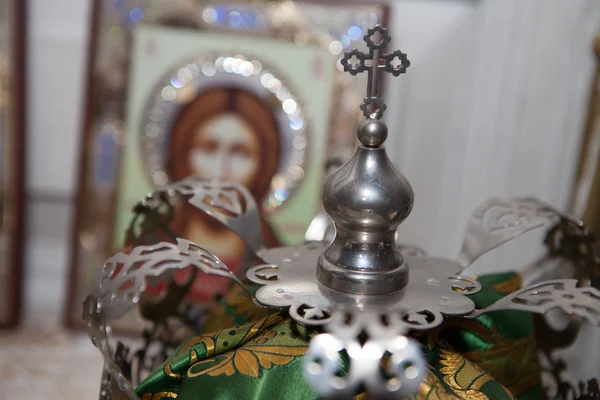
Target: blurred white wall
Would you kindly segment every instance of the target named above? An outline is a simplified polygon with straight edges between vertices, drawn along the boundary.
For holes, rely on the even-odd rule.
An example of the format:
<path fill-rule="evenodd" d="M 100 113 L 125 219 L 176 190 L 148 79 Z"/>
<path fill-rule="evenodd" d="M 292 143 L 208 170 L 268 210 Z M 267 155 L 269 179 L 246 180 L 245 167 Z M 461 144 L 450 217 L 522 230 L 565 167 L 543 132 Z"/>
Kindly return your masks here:
<path fill-rule="evenodd" d="M 83 92 L 83 81 L 88 35 L 88 15 L 91 1 L 87 0 L 28 0 L 28 86 L 27 101 L 28 105 L 27 170 L 28 222 L 25 281 L 25 323 L 42 318 L 52 323 L 58 323 L 64 302 L 69 250 L 69 237 L 73 211 L 72 207 L 77 171 Z"/>
<path fill-rule="evenodd" d="M 591 50 L 592 37 L 600 30 L 600 1 L 594 0 L 393 0 L 392 43 L 409 54 L 412 64 L 407 75 L 391 80 L 387 118 L 392 130 L 388 146 L 392 157 L 412 183 L 416 194 L 416 208 L 400 231 L 407 242 L 424 246 L 433 254 L 452 255 L 458 251 L 466 219 L 473 208 L 488 196 L 536 195 L 562 209 L 567 208 L 594 62 Z M 29 0 L 29 69 L 28 108 L 29 116 L 28 159 L 29 231 L 26 280 L 26 307 L 53 318 L 62 306 L 68 259 L 69 234 L 78 158 L 83 87 L 83 71 L 87 45 L 89 0 Z M 540 235 L 511 246 L 512 255 L 501 253 L 487 259 L 483 268 L 510 268 L 523 258 L 533 258 Z"/>
<path fill-rule="evenodd" d="M 394 159 L 413 184 L 415 195 L 415 211 L 401 228 L 402 236 L 406 241 L 425 246 L 433 255 L 457 255 L 467 218 L 475 207 L 491 196 L 536 196 L 563 210 L 568 210 L 595 59 L 592 49 L 593 38 L 600 30 L 600 2 L 584 0 L 476 0 L 436 1 L 397 1 L 393 21 L 394 40 L 410 55 L 412 63 L 406 75 L 392 82 L 390 108 L 400 111 L 389 114 L 388 119 L 397 129 L 390 145 Z M 501 250 L 482 259 L 477 272 L 518 268 L 539 254 L 542 231 L 518 240 Z"/>

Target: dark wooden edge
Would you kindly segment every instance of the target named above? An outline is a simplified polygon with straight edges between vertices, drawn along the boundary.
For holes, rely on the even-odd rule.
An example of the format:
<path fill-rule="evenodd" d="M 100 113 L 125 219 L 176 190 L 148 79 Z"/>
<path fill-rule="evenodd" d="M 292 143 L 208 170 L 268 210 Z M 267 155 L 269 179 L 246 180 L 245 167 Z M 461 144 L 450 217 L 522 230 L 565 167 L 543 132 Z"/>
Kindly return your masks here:
<path fill-rule="evenodd" d="M 70 264 L 68 270 L 67 295 L 67 303 L 65 308 L 64 321 L 66 326 L 70 328 L 80 328 L 82 324 L 81 317 L 77 318 L 75 311 L 80 305 L 76 304 L 77 296 L 79 248 L 78 241 L 78 236 L 84 221 L 84 205 L 87 187 L 86 180 L 88 173 L 88 161 L 91 135 L 94 116 L 94 109 L 95 73 L 94 69 L 97 53 L 102 1 L 98 0 L 93 0 L 89 17 L 90 25 L 86 63 L 83 111 L 83 116 L 81 130 L 82 139 L 79 151 L 77 189 L 75 200 L 75 215 L 71 233 L 70 248 Z"/>
<path fill-rule="evenodd" d="M 578 163 L 570 201 L 572 210 L 577 199 L 576 193 L 578 188 L 581 184 L 584 177 L 585 167 L 591 157 L 590 146 L 599 122 L 600 114 L 600 33 L 595 36 L 593 49 L 596 61 L 595 70 L 589 86 L 588 103 L 586 114 L 586 119 L 583 137 L 581 144 Z M 582 219 L 591 231 L 599 233 L 600 225 L 600 208 L 598 204 L 600 197 L 600 164 L 598 161 L 587 202 L 587 206 L 583 213 Z"/>
<path fill-rule="evenodd" d="M 22 302 L 24 267 L 23 263 L 24 257 L 24 236 L 26 224 L 25 217 L 25 144 L 26 122 L 25 114 L 26 76 L 26 52 L 25 48 L 26 40 L 26 0 L 13 0 L 12 28 L 13 40 L 11 77 L 14 83 L 11 89 L 12 119 L 10 150 L 12 152 L 10 174 L 7 178 L 11 180 L 13 191 L 12 210 L 15 220 L 14 230 L 10 236 L 9 251 L 9 270 L 8 281 L 9 285 L 6 291 L 8 312 L 5 320 L 0 321 L 0 327 L 15 327 L 20 321 Z"/>
<path fill-rule="evenodd" d="M 91 28 L 89 32 L 84 94 L 84 107 L 81 131 L 82 138 L 78 163 L 79 168 L 78 172 L 75 208 L 75 216 L 71 233 L 71 240 L 70 263 L 68 268 L 67 301 L 64 314 L 64 322 L 67 327 L 73 329 L 82 328 L 83 324 L 80 315 L 74 311 L 81 305 L 76 304 L 77 298 L 78 270 L 79 247 L 78 242 L 78 235 L 83 226 L 84 218 L 84 205 L 87 187 L 86 183 L 89 165 L 88 161 L 94 116 L 94 107 L 95 75 L 94 66 L 96 62 L 102 4 L 102 0 L 93 0 L 89 18 Z M 363 1 L 354 1 L 349 4 L 381 6 L 383 11 L 382 25 L 387 27 L 390 19 L 390 5 L 385 2 L 371 2 Z M 302 2 L 335 6 L 348 5 L 347 0 L 299 0 Z"/>

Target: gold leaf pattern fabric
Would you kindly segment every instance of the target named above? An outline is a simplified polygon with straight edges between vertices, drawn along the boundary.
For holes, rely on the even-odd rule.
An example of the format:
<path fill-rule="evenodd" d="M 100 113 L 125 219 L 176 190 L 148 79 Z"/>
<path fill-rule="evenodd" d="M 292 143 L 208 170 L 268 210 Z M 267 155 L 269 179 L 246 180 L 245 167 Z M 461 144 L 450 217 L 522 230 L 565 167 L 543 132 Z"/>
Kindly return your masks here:
<path fill-rule="evenodd" d="M 235 288 L 223 299 L 223 303 L 208 319 L 208 325 L 214 329 L 214 333 L 203 333 L 179 347 L 162 367 L 145 380 L 136 390 L 143 400 L 159 400 L 176 398 L 180 400 L 219 399 L 279 399 L 283 400 L 318 399 L 305 382 L 302 371 L 302 358 L 306 351 L 310 340 L 318 332 L 293 321 L 285 314 L 270 314 L 266 309 L 253 309 L 252 302 Z M 531 315 L 521 312 L 497 312 L 472 319 L 448 318 L 439 328 L 412 335 L 420 342 L 429 366 L 429 371 L 418 393 L 408 398 L 414 400 L 480 399 L 505 400 L 533 400 L 541 397 L 539 378 L 540 370 L 536 356 L 536 349 L 533 339 L 533 324 Z M 478 277 L 484 289 L 471 297 L 479 308 L 487 306 L 520 286 L 518 274 L 506 273 Z M 357 393 L 355 399 L 367 399 L 364 393 Z M 232 322 L 240 324 L 235 328 L 226 327 Z M 344 365 L 343 372 L 347 373 L 348 365 Z"/>
<path fill-rule="evenodd" d="M 258 320 L 274 312 L 269 309 L 256 307 L 243 289 L 237 285 L 233 285 L 232 289 L 228 292 L 220 303 L 220 306 L 213 310 L 208 316 L 203 327 L 203 332 L 213 332 L 233 326 L 241 325 L 250 321 Z M 254 293 L 259 287 L 246 282 L 246 283 Z"/>

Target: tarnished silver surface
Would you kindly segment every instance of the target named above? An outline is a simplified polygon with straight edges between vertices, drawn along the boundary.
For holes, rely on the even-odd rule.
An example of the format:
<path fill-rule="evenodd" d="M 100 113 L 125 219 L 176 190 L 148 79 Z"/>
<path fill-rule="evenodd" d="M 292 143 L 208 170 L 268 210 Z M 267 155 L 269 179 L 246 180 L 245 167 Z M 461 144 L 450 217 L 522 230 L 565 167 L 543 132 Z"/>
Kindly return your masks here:
<path fill-rule="evenodd" d="M 367 118 L 358 125 L 357 134 L 360 143 L 352 158 L 331 175 L 325 184 L 323 195 L 323 204 L 335 227 L 335 237 L 318 259 L 317 278 L 322 284 L 339 291 L 356 294 L 384 294 L 402 290 L 408 283 L 408 268 L 395 244 L 396 229 L 412 210 L 414 195 L 408 180 L 395 168 L 389 159 L 383 146 L 388 134 L 388 126 L 380 119 L 385 109 L 380 86 L 381 72 L 385 70 L 397 76 L 405 72 L 409 64 L 405 55 L 399 51 L 389 54 L 379 54 L 391 40 L 386 28 L 376 25 L 363 36 L 369 50 L 368 56 L 354 49 L 346 54 L 342 60 L 345 70 L 353 75 L 368 70 L 369 74 L 367 96 L 361 106 Z M 396 58 L 400 58 L 401 65 L 395 68 L 391 63 Z M 355 58 L 359 59 L 356 65 L 350 61 Z M 371 60 L 371 65 L 366 65 L 366 60 Z M 380 64 L 380 56 L 385 64 Z"/>
<path fill-rule="evenodd" d="M 325 209 L 332 219 L 336 229 L 336 236 L 320 258 L 317 276 L 322 283 L 337 290 L 359 294 L 381 294 L 399 290 L 406 285 L 408 269 L 395 245 L 395 235 L 397 227 L 409 215 L 413 205 L 413 193 L 409 183 L 392 165 L 383 147 L 371 148 L 359 146 L 354 156 L 328 179 L 324 187 L 323 200 Z"/>
<path fill-rule="evenodd" d="M 261 258 L 269 263 L 251 268 L 247 272 L 247 276 L 251 281 L 265 285 L 256 292 L 256 300 L 265 306 L 289 309 L 290 315 L 299 322 L 310 325 L 325 325 L 338 313 L 357 313 L 364 312 L 386 314 L 390 319 L 399 318 L 399 323 L 403 330 L 413 329 L 418 330 L 429 329 L 440 324 L 444 315 L 458 316 L 467 314 L 475 310 L 475 304 L 466 296 L 478 292 L 480 285 L 476 280 L 458 275 L 461 269 L 460 264 L 447 259 L 422 257 L 414 248 L 403 249 L 410 270 L 408 285 L 402 290 L 382 295 L 356 295 L 336 290 L 320 283 L 315 274 L 316 263 L 326 245 L 320 243 L 309 243 L 293 248 L 280 248 L 266 250 L 260 253 Z"/>
<path fill-rule="evenodd" d="M 320 295 L 319 285 L 315 273 L 318 259 L 324 248 L 323 243 L 311 242 L 299 246 L 295 248 L 278 248 L 266 250 L 260 253 L 260 257 L 269 264 L 252 267 L 245 274 L 250 281 L 264 285 L 256 292 L 256 299 L 265 306 L 280 308 L 289 308 L 290 315 L 299 322 L 310 325 L 323 325 L 331 319 L 331 304 L 324 296 Z"/>
<path fill-rule="evenodd" d="M 499 198 L 495 197 L 487 200 L 477 208 L 469 218 L 462 247 L 457 260 L 465 269 L 474 263 L 479 257 L 501 245 L 530 231 L 557 222 L 559 218 L 568 218 L 545 203 L 535 198 Z M 306 236 L 307 241 L 321 241 L 330 242 L 335 234 L 335 228 L 332 221 L 324 211 L 314 217 Z M 405 246 L 396 238 L 397 246 Z M 573 223 L 581 224 L 581 220 Z"/>
<path fill-rule="evenodd" d="M 146 201 L 151 201 L 154 196 L 159 193 L 176 193 L 189 197 L 187 201 L 195 207 L 219 221 L 245 241 L 252 250 L 256 254 L 264 248 L 263 237 L 260 229 L 261 223 L 258 209 L 252 194 L 242 185 L 230 182 L 222 182 L 199 177 L 191 176 L 180 181 L 162 186 L 147 196 Z"/>
<path fill-rule="evenodd" d="M 317 242 L 323 242 L 327 244 L 333 240 L 335 233 L 335 228 L 331 219 L 325 211 L 322 211 L 315 216 L 311 222 L 305 234 L 305 241 L 310 242 L 316 241 Z M 395 238 L 396 246 L 398 247 L 402 256 L 417 257 L 426 256 L 427 252 L 423 249 L 416 246 L 407 245 L 401 242 L 397 232 L 396 231 Z"/>
<path fill-rule="evenodd" d="M 465 269 L 482 255 L 528 231 L 541 227 L 547 223 L 556 222 L 559 216 L 558 212 L 546 204 L 535 198 L 515 198 L 511 199 L 491 198 L 485 202 L 474 211 L 468 221 L 462 248 L 457 258 Z"/>
<path fill-rule="evenodd" d="M 159 280 L 168 280 L 171 272 L 191 267 L 195 268 L 207 274 L 226 277 L 236 282 L 250 294 L 241 282 L 219 259 L 206 249 L 184 239 L 178 239 L 176 244 L 164 242 L 151 246 L 137 246 L 129 254 L 119 253 L 107 260 L 105 264 L 95 275 L 92 284 L 92 293 L 84 300 L 83 317 L 90 337 L 95 346 L 101 351 L 105 362 L 105 368 L 111 376 L 111 380 L 105 379 L 107 384 L 114 381 L 120 390 L 131 399 L 137 399 L 131 381 L 127 378 L 114 358 L 115 353 L 110 341 L 110 321 L 118 319 L 133 309 L 149 286 L 156 284 Z M 103 392 L 108 388 L 103 387 Z"/>

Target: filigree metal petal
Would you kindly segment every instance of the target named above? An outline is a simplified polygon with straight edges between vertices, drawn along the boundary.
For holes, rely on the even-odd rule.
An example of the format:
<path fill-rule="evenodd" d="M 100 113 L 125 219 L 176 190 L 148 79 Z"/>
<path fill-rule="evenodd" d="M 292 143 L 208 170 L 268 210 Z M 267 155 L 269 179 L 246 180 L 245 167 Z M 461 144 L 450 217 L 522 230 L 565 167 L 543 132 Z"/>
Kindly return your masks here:
<path fill-rule="evenodd" d="M 132 309 L 149 286 L 151 278 L 162 276 L 168 279 L 171 271 L 193 267 L 207 274 L 226 277 L 238 283 L 252 299 L 250 292 L 234 274 L 213 254 L 195 243 L 182 239 L 177 239 L 177 243 L 163 242 L 150 246 L 141 246 L 133 248 L 129 254 L 119 253 L 109 259 L 93 278 L 91 294 L 84 300 L 83 317 L 91 340 L 102 353 L 106 369 L 110 375 L 111 379 L 103 379 L 108 385 L 113 379 L 121 391 L 131 399 L 137 399 L 130 380 L 126 377 L 114 357 L 115 353 L 110 343 L 110 327 L 108 322 L 121 317 Z M 104 392 L 108 389 L 103 387 Z"/>
<path fill-rule="evenodd" d="M 485 309 L 477 310 L 467 316 L 473 318 L 486 313 L 494 311 L 516 310 L 542 314 L 555 309 L 560 309 L 570 315 L 576 315 L 586 319 L 594 325 L 600 325 L 600 290 L 590 287 L 577 287 L 578 281 L 573 279 L 563 279 L 540 282 L 515 292 L 499 300 Z"/>
<path fill-rule="evenodd" d="M 166 185 L 154 191 L 149 197 L 159 193 L 168 193 L 172 191 L 184 196 L 189 196 L 188 203 L 219 221 L 245 241 L 256 254 L 264 248 L 263 237 L 259 234 L 261 223 L 258 207 L 251 193 L 241 184 L 230 182 L 223 182 L 192 176 L 171 184 Z"/>
<path fill-rule="evenodd" d="M 558 213 L 548 205 L 534 198 L 515 198 L 511 199 L 491 198 L 476 209 L 469 219 L 461 251 L 457 259 L 466 268 L 482 255 L 506 242 L 511 240 L 533 229 L 541 227 L 547 223 L 557 219 Z"/>
<path fill-rule="evenodd" d="M 150 246 L 140 246 L 133 248 L 130 253 L 119 253 L 108 259 L 104 265 L 93 278 L 92 287 L 92 296 L 98 300 L 98 304 L 105 316 L 111 319 L 120 318 L 138 302 L 141 294 L 145 291 L 148 284 L 148 278 L 157 277 L 174 270 L 186 268 L 192 266 L 207 274 L 222 276 L 233 280 L 244 287 L 240 280 L 215 256 L 211 252 L 192 242 L 182 239 L 177 239 L 177 243 L 163 242 Z"/>
<path fill-rule="evenodd" d="M 110 390 L 111 381 L 114 381 L 119 389 L 131 400 L 137 400 L 138 398 L 130 381 L 124 374 L 121 368 L 113 358 L 114 352 L 109 340 L 110 336 L 110 329 L 107 325 L 105 316 L 100 310 L 97 298 L 90 295 L 85 300 L 83 306 L 83 319 L 86 324 L 88 332 L 93 344 L 99 349 L 102 354 L 104 361 L 104 367 L 101 390 L 101 395 L 106 396 Z"/>

